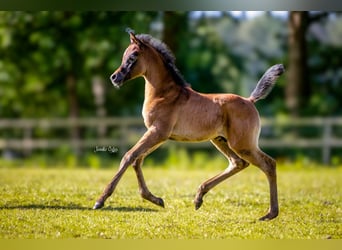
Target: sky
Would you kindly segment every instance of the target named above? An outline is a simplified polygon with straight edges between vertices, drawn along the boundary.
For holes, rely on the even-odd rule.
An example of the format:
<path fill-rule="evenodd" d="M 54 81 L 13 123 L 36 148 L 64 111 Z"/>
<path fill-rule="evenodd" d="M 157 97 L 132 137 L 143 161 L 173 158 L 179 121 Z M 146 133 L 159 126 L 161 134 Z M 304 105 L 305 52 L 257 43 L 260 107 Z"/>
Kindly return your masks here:
<path fill-rule="evenodd" d="M 244 15 L 248 18 L 253 18 L 261 15 L 264 14 L 265 11 L 229 11 L 232 15 L 238 18 L 243 16 Z M 222 13 L 218 11 L 194 11 L 192 14 L 193 17 L 198 17 L 202 14 L 204 14 L 207 16 L 218 16 Z M 272 15 L 286 18 L 288 14 L 288 12 L 286 11 L 272 11 Z"/>

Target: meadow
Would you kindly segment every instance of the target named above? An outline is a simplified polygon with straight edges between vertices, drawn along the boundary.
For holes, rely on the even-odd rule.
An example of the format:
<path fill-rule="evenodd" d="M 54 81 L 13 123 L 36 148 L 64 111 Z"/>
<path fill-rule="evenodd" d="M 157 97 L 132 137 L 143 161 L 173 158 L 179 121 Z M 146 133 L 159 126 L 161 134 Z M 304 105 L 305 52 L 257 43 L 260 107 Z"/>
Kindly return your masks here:
<path fill-rule="evenodd" d="M 113 196 L 109 198 L 104 208 L 96 211 L 91 209 L 96 199 L 116 171 L 115 167 L 108 169 L 74 168 L 48 168 L 30 167 L 0 168 L 0 239 L 72 239 L 76 238 L 107 239 L 342 239 L 342 233 L 342 191 L 342 167 L 315 167 L 295 165 L 278 165 L 278 181 L 280 213 L 275 220 L 263 222 L 257 220 L 268 211 L 269 194 L 266 178 L 260 170 L 252 166 L 216 187 L 208 193 L 201 208 L 196 211 L 192 202 L 197 188 L 204 180 L 215 175 L 220 171 L 219 167 L 190 169 L 170 167 L 166 168 L 146 166 L 144 170 L 147 184 L 154 194 L 164 199 L 165 208 L 158 207 L 144 200 L 139 196 L 136 178 L 133 170 L 129 168 L 119 184 Z"/>

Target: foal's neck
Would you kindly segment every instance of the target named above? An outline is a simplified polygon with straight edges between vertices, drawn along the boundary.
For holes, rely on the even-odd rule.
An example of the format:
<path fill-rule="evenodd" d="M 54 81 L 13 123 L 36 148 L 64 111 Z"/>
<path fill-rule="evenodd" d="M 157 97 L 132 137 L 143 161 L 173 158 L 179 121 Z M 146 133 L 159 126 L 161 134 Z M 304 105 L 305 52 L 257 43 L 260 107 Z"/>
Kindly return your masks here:
<path fill-rule="evenodd" d="M 155 63 L 151 63 L 148 68 L 145 74 L 144 73 L 145 85 L 145 99 L 148 98 L 153 98 L 162 97 L 167 95 L 174 91 L 179 89 L 179 87 L 175 82 L 171 74 L 166 68 L 163 62 L 155 61 L 153 62 Z"/>

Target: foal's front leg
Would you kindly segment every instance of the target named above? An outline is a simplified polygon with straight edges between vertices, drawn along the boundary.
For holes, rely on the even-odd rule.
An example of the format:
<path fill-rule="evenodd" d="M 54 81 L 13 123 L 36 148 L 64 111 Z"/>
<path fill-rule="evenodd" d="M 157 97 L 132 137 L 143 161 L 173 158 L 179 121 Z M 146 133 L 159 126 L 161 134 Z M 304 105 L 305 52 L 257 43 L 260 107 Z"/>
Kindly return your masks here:
<path fill-rule="evenodd" d="M 149 190 L 145 182 L 141 166 L 143 162 L 143 157 L 140 157 L 135 161 L 133 165 L 138 181 L 139 187 L 139 191 L 142 197 L 143 198 L 159 206 L 164 207 L 164 203 L 163 199 L 160 198 L 153 195 Z"/>
<path fill-rule="evenodd" d="M 139 160 L 155 149 L 163 143 L 167 138 L 157 131 L 155 127 L 151 127 L 143 136 L 134 147 L 125 154 L 120 163 L 120 166 L 118 171 L 109 184 L 107 185 L 102 194 L 96 202 L 93 209 L 98 209 L 103 207 L 106 200 L 114 191 L 117 185 L 127 168 L 134 163 L 139 163 Z M 137 172 L 138 178 L 142 173 L 139 164 L 137 164 L 138 168 L 135 168 Z M 139 179 L 139 185 L 144 184 L 144 180 L 142 178 L 142 183 Z M 158 206 L 163 204 L 160 200 Z"/>

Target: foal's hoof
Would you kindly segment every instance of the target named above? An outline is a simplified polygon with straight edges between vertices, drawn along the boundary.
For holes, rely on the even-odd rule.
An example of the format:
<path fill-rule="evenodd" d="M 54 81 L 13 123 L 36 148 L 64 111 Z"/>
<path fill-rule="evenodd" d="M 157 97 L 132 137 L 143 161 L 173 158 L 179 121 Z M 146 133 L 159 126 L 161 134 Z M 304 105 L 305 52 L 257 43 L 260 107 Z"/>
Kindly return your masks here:
<path fill-rule="evenodd" d="M 203 202 L 203 200 L 201 199 L 197 199 L 194 201 L 195 207 L 195 209 L 198 210 L 201 206 Z"/>
<path fill-rule="evenodd" d="M 102 202 L 96 202 L 93 208 L 94 210 L 102 208 L 104 205 L 104 203 Z"/>
<path fill-rule="evenodd" d="M 163 199 L 161 198 L 157 198 L 156 202 L 154 203 L 157 205 L 161 207 L 165 208 Z"/>
<path fill-rule="evenodd" d="M 266 215 L 258 219 L 261 221 L 266 221 L 271 220 L 277 217 L 278 216 L 278 212 L 274 212 L 274 213 L 271 212 L 267 214 Z"/>

